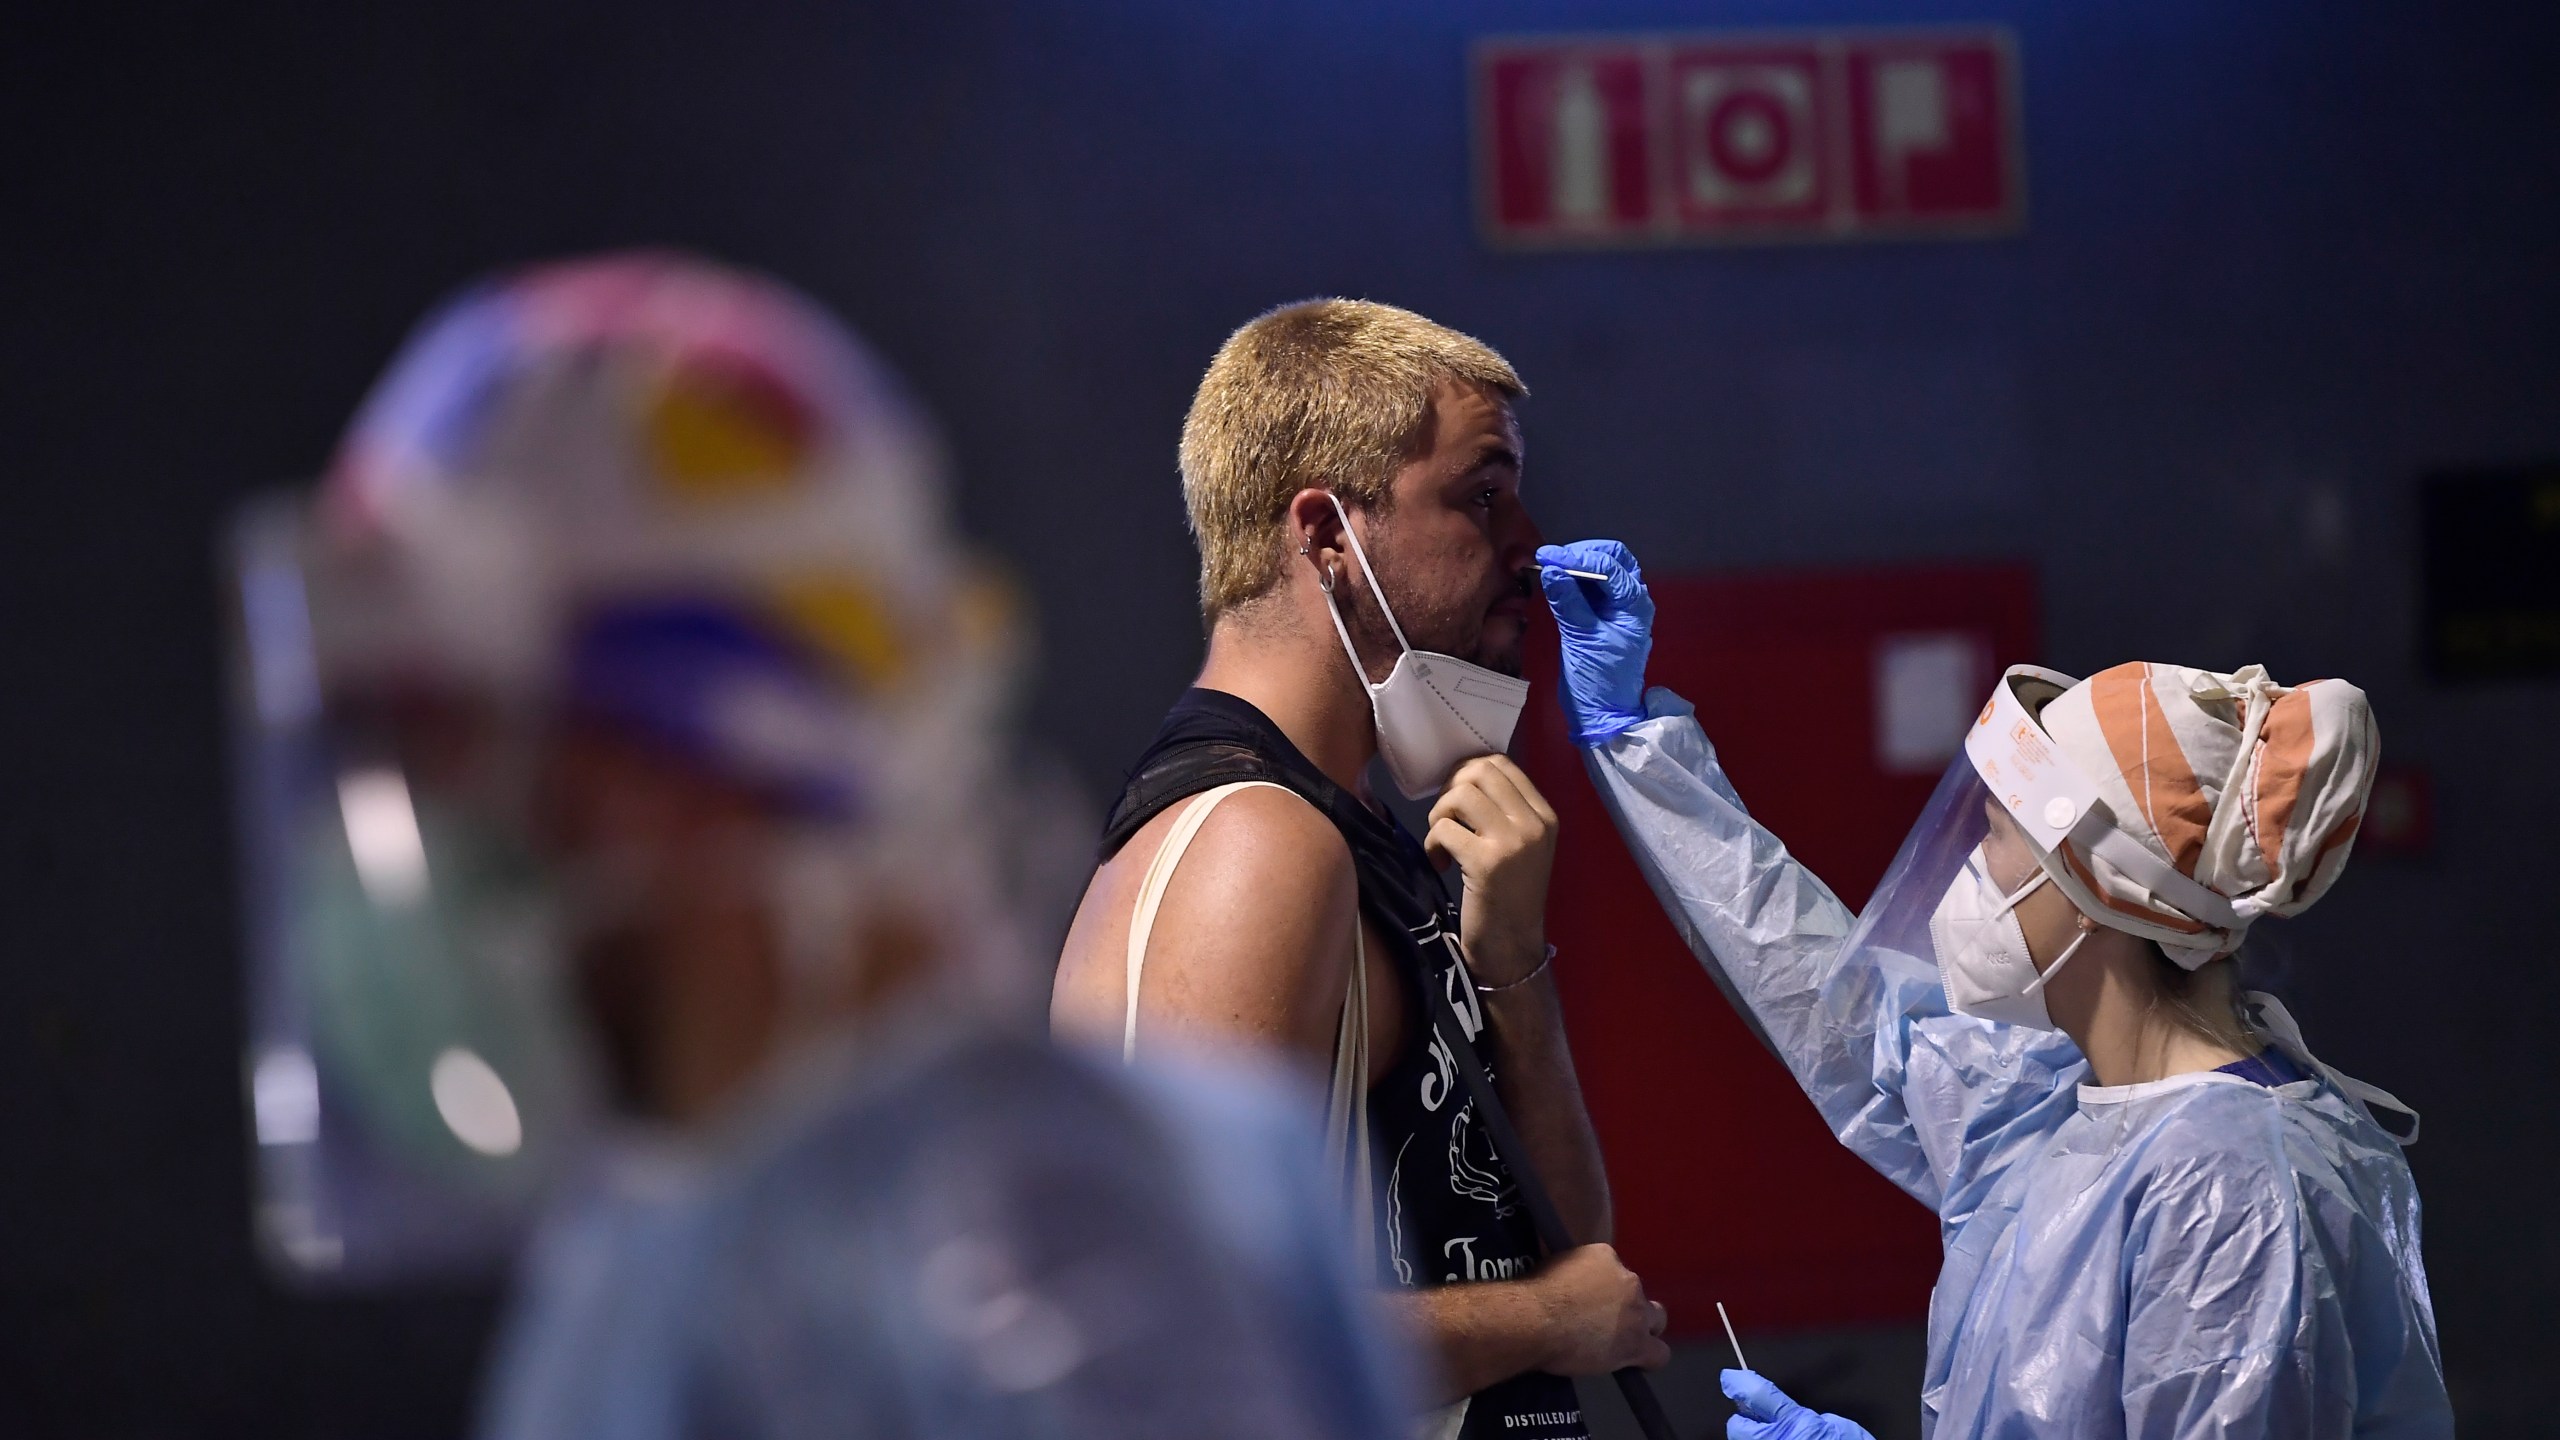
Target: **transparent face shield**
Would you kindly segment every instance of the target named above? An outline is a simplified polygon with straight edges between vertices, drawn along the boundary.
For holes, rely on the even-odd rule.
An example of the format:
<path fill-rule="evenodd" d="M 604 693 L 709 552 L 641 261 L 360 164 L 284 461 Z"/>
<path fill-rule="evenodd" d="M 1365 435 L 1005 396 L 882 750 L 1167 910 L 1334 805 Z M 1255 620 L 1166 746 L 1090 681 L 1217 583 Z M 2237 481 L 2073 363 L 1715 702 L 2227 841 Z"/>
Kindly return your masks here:
<path fill-rule="evenodd" d="M 456 708 L 401 704 L 330 674 L 319 641 L 330 602 L 305 562 L 305 516 L 297 503 L 253 507 L 232 532 L 231 692 L 248 966 L 247 1081 L 254 1123 L 259 1233 L 270 1262 L 290 1278 L 355 1284 L 495 1264 L 518 1240 L 540 1193 L 590 1133 L 600 1108 L 560 962 L 558 910 L 512 828 L 497 822 L 470 778 L 493 763 L 482 727 Z"/>
<path fill-rule="evenodd" d="M 2014 913 L 2018 902 L 2047 880 L 2042 858 L 2065 838 L 2103 822 L 2082 782 L 2044 738 L 2033 711 L 2074 682 L 2054 672 L 2019 666 L 2007 674 L 1979 716 L 1853 927 L 1848 947 L 1881 963 L 1923 966 L 1942 980 L 1951 1007 L 1986 1018 L 2051 1028 L 2039 993 L 2052 970 L 2038 973 Z M 1995 836 L 1993 810 L 2008 819 Z"/>
<path fill-rule="evenodd" d="M 1932 923 L 1950 889 L 1973 867 L 1982 866 L 1982 847 L 1991 827 L 1985 805 L 1990 792 L 1968 757 L 1960 753 L 1949 765 L 1856 922 L 1847 943 L 1849 953 L 1873 952 L 1878 958 L 1901 957 L 1896 963 L 1917 963 L 1941 975 L 1944 969 Z"/>

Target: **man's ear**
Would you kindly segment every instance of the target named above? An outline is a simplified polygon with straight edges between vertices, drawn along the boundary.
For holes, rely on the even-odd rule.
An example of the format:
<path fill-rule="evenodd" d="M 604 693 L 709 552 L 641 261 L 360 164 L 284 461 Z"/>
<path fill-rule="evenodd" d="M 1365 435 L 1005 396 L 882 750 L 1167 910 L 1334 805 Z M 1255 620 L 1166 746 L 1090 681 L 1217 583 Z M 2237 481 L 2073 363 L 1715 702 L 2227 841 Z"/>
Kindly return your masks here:
<path fill-rule="evenodd" d="M 1330 575 L 1336 583 L 1350 573 L 1354 564 L 1344 532 L 1343 512 L 1337 509 L 1332 492 L 1310 487 L 1294 494 L 1285 513 L 1291 563 L 1307 565 L 1321 578 Z"/>

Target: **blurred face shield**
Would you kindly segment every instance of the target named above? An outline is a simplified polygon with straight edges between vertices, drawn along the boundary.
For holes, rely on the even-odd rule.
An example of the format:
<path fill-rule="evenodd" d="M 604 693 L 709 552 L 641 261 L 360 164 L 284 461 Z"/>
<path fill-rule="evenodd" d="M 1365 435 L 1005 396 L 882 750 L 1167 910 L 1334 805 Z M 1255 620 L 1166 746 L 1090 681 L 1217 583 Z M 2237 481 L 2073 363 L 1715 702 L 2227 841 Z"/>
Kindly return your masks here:
<path fill-rule="evenodd" d="M 270 504 L 243 517 L 235 533 L 234 707 L 251 971 L 248 1064 L 261 1193 L 258 1225 L 273 1259 L 293 1273 L 365 1280 L 494 1259 L 597 1117 L 600 1099 L 557 953 L 563 918 L 519 827 L 485 801 L 505 790 L 494 771 L 526 760 L 506 753 L 504 723 L 421 698 L 406 719 L 385 693 L 374 706 L 329 702 L 315 640 L 306 530 L 298 506 Z"/>
<path fill-rule="evenodd" d="M 617 1093 L 593 969 L 619 945 L 675 945 L 683 905 L 743 915 L 778 973 L 785 1029 L 860 984 L 864 934 L 888 918 L 925 937 L 933 983 L 959 1004 L 1000 1004 L 1036 980 L 1010 927 L 1008 831 L 1074 832 L 1018 822 L 1002 726 L 1021 652 L 1009 597 L 948 535 L 930 438 L 881 368 L 815 307 L 772 284 L 679 258 L 645 256 L 561 265 L 471 292 L 423 326 L 361 413 L 320 493 L 250 506 L 230 533 L 232 691 L 250 971 L 248 1069 L 266 1250 L 289 1276 L 358 1283 L 495 1262 L 607 1123 Z"/>

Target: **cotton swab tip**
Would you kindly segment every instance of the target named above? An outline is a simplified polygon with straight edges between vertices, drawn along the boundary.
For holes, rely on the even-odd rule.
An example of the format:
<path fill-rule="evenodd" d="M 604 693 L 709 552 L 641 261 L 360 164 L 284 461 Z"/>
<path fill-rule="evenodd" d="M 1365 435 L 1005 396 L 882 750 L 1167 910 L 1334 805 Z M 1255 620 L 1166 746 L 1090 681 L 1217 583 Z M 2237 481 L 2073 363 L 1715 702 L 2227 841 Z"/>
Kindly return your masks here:
<path fill-rule="evenodd" d="M 1736 1360 L 1737 1368 L 1746 1370 L 1750 1368 L 1744 1359 L 1733 1326 L 1722 1302 L 1718 1301 L 1715 1306 L 1725 1329 Z"/>

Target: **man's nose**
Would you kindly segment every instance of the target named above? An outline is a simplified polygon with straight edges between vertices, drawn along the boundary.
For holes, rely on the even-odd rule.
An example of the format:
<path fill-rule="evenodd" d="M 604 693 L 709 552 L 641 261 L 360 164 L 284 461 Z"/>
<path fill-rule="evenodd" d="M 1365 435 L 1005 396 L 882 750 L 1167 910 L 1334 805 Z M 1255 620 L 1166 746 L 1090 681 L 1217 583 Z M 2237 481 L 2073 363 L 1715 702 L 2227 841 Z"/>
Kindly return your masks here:
<path fill-rule="evenodd" d="M 1501 562 L 1506 570 L 1526 569 L 1534 565 L 1536 552 L 1545 544 L 1542 533 L 1524 504 L 1511 506 L 1498 540 Z"/>

